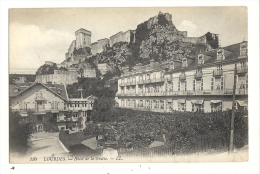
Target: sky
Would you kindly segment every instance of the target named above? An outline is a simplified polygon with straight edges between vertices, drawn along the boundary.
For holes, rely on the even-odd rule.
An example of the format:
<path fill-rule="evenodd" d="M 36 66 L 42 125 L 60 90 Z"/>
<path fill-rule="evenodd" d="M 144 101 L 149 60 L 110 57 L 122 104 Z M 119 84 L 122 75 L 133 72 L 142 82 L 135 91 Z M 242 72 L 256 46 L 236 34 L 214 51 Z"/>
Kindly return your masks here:
<path fill-rule="evenodd" d="M 46 61 L 52 61 L 56 63 L 60 63 L 65 59 L 65 55 L 72 41 L 75 40 L 75 31 L 80 28 L 84 28 L 92 32 L 91 41 L 92 43 L 100 39 L 107 38 L 121 31 L 135 30 L 137 25 L 158 14 L 160 12 L 172 14 L 172 21 L 179 31 L 187 31 L 189 37 L 201 36 L 209 31 L 220 35 L 220 42 L 221 46 L 225 46 L 237 43 L 248 39 L 248 26 L 247 7 L 182 7 L 174 8 L 65 8 L 9 9 L 9 49 L 10 73 L 24 73 L 22 74 L 34 73 Z"/>

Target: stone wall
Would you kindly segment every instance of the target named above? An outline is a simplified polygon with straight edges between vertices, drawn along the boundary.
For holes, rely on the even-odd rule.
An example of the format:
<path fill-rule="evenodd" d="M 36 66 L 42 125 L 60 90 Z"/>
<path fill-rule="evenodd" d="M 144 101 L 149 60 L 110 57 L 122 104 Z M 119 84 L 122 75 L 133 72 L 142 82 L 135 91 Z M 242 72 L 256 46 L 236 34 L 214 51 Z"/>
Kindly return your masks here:
<path fill-rule="evenodd" d="M 117 42 L 128 42 L 128 43 L 132 42 L 131 38 L 131 34 L 133 34 L 133 31 L 129 30 L 123 33 L 122 31 L 110 37 L 109 44 L 111 47 Z"/>
<path fill-rule="evenodd" d="M 101 39 L 96 42 L 91 44 L 90 46 L 92 55 L 94 55 L 98 53 L 100 53 L 104 51 L 107 45 L 109 45 L 109 39 L 105 38 L 103 39 Z"/>
<path fill-rule="evenodd" d="M 73 72 L 58 70 L 54 70 L 54 74 L 38 75 L 36 77 L 36 81 L 40 82 L 41 83 L 46 83 L 50 82 L 56 84 L 67 84 L 65 85 L 76 83 L 78 82 L 77 77 L 78 77 L 78 73 L 77 72 Z"/>

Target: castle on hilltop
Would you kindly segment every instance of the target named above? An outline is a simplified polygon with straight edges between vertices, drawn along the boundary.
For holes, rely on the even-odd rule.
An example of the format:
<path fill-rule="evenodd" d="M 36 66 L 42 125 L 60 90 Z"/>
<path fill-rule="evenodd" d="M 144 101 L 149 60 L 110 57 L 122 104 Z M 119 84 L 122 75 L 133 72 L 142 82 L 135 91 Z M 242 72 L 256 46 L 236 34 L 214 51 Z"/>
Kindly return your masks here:
<path fill-rule="evenodd" d="M 160 13 L 159 14 L 138 25 L 136 30 L 130 30 L 123 32 L 121 31 L 107 38 L 100 39 L 95 42 L 91 43 L 91 38 L 92 34 L 91 31 L 81 28 L 75 31 L 75 40 L 72 41 L 65 56 L 65 60 L 61 64 L 56 64 L 58 68 L 62 67 L 67 69 L 67 71 L 63 70 L 56 71 L 52 75 L 48 74 L 39 74 L 36 78 L 39 82 L 44 83 L 49 82 L 56 83 L 71 84 L 76 82 L 78 77 L 77 72 L 81 67 L 84 72 L 84 77 L 88 77 L 92 78 L 96 77 L 96 72 L 93 66 L 86 66 L 88 63 L 87 59 L 98 54 L 103 52 L 110 48 L 115 44 L 119 42 L 141 44 L 137 45 L 140 49 L 140 58 L 149 58 L 151 51 L 151 46 L 155 40 L 159 43 L 162 43 L 165 38 L 171 43 L 177 40 L 188 43 L 199 44 L 206 45 L 207 48 L 200 51 L 209 51 L 213 49 L 217 49 L 219 45 L 218 40 L 218 34 L 211 33 L 209 32 L 204 35 L 200 37 L 187 37 L 187 31 L 180 31 L 176 29 L 172 22 L 172 15 L 168 13 Z M 98 59 L 94 58 L 93 62 L 101 73 L 102 74 L 112 70 L 113 65 L 106 63 L 99 64 Z M 170 49 L 168 55 L 172 57 L 175 53 L 174 50 Z M 144 35 L 143 31 L 149 33 L 150 35 L 145 36 L 145 39 L 139 36 Z M 51 66 L 50 62 L 45 63 Z"/>

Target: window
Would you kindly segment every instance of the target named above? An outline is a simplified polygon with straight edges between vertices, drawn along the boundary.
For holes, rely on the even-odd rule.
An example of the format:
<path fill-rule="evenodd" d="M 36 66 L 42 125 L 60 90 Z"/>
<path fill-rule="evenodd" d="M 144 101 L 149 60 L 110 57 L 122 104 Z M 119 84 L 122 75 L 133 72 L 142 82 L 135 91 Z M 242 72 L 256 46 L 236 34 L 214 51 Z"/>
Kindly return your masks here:
<path fill-rule="evenodd" d="M 185 81 L 184 84 L 185 86 L 184 91 L 188 90 L 187 89 L 187 81 Z"/>
<path fill-rule="evenodd" d="M 179 80 L 178 82 L 178 91 L 180 91 L 181 86 L 181 82 Z"/>
<path fill-rule="evenodd" d="M 53 101 L 51 104 L 51 109 L 58 109 L 58 102 L 57 101 Z"/>
<path fill-rule="evenodd" d="M 195 106 L 192 102 L 192 112 L 196 111 L 195 110 Z"/>
<path fill-rule="evenodd" d="M 222 111 L 222 102 L 218 102 L 220 103 L 211 103 L 211 112 Z"/>
<path fill-rule="evenodd" d="M 162 99 L 160 102 L 160 109 L 164 109 L 164 101 Z"/>
<path fill-rule="evenodd" d="M 186 103 L 182 103 L 178 102 L 178 110 L 181 111 L 186 111 Z"/>
<path fill-rule="evenodd" d="M 204 104 L 198 104 L 200 105 L 196 105 L 197 111 L 202 112 L 204 112 Z"/>

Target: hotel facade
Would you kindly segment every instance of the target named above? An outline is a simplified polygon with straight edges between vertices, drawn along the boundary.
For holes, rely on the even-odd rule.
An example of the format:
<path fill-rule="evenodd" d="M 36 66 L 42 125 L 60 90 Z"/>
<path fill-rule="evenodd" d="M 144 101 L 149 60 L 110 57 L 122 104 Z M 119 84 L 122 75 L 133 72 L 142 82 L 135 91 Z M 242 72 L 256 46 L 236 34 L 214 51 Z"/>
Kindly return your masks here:
<path fill-rule="evenodd" d="M 95 96 L 90 96 L 86 98 L 80 97 L 82 98 L 69 98 L 67 92 L 66 86 L 63 84 L 50 84 L 52 83 L 44 84 L 36 82 L 27 86 L 10 86 L 9 92 L 10 100 L 10 107 L 12 111 L 18 111 L 21 117 L 21 121 L 28 122 L 34 122 L 36 132 L 43 131 L 46 124 L 50 122 L 56 124 L 59 130 L 64 130 L 68 129 L 72 130 L 76 132 L 81 131 L 86 128 L 87 121 L 90 121 L 90 117 L 92 110 L 94 101 L 97 99 Z"/>
<path fill-rule="evenodd" d="M 146 111 L 161 112 L 184 111 L 196 112 L 197 111 L 208 112 L 223 111 L 228 109 L 232 109 L 234 77 L 236 82 L 235 96 L 236 102 L 235 109 L 242 110 L 247 110 L 248 94 L 248 66 L 247 41 L 220 48 L 208 51 L 198 51 L 193 55 L 186 55 L 180 50 L 175 52 L 171 60 L 165 63 L 160 64 L 151 60 L 150 64 L 142 66 L 138 64 L 129 72 L 129 68 L 125 68 L 124 72 L 118 80 L 118 90 L 116 97 L 119 107 Z M 235 71 L 235 63 L 236 65 L 236 75 L 234 75 Z"/>

